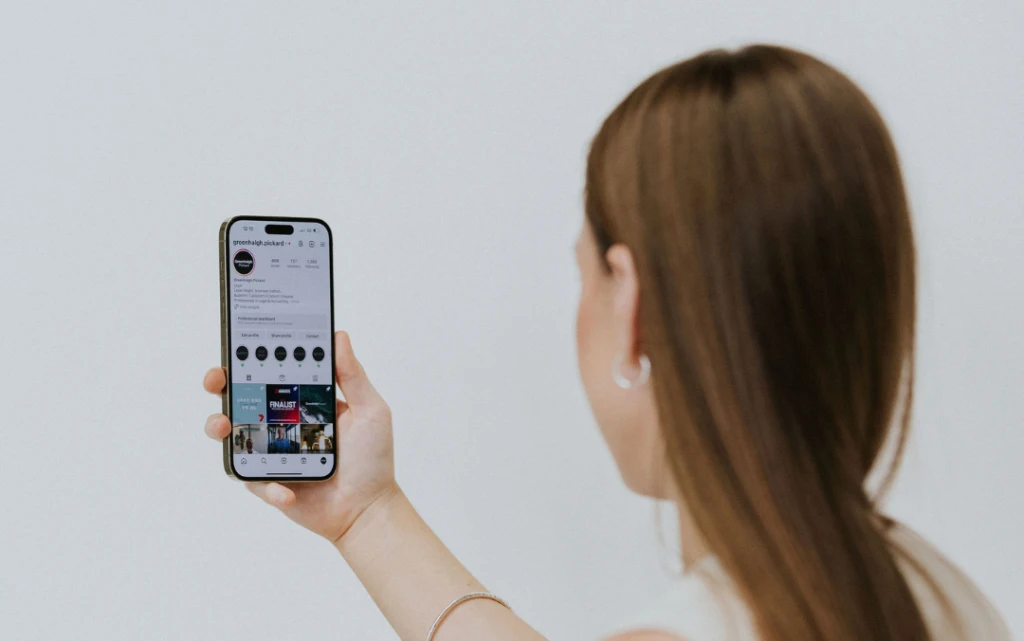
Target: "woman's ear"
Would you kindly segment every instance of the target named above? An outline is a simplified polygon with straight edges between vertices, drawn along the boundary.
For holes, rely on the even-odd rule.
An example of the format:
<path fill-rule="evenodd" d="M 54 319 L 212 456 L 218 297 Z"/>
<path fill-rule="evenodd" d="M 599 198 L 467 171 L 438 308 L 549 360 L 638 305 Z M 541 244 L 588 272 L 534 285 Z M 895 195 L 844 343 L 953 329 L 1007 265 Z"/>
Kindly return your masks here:
<path fill-rule="evenodd" d="M 639 318 L 639 282 L 631 252 L 628 247 L 620 243 L 609 248 L 606 254 L 606 260 L 611 270 L 612 286 L 613 321 L 616 334 L 616 351 L 626 363 L 634 363 L 640 356 L 642 352 L 638 322 Z"/>

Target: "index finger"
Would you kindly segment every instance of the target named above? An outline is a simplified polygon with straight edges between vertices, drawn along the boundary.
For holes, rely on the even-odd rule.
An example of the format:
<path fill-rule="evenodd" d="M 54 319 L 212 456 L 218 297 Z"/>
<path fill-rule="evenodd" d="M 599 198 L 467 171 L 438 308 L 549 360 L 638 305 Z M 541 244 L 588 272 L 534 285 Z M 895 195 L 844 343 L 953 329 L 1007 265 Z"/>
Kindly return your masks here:
<path fill-rule="evenodd" d="M 203 386 L 206 391 L 212 394 L 222 394 L 225 388 L 226 378 L 224 368 L 219 367 L 209 369 L 205 375 L 203 381 Z"/>

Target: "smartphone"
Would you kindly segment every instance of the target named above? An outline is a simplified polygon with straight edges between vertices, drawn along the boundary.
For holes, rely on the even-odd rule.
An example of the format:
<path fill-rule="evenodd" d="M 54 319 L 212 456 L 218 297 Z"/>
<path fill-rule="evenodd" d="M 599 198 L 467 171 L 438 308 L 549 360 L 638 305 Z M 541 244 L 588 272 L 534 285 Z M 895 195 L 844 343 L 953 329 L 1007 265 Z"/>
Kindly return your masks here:
<path fill-rule="evenodd" d="M 244 481 L 323 481 L 335 473 L 337 440 L 335 426 L 336 399 L 334 346 L 333 253 L 332 232 L 324 221 L 312 218 L 240 216 L 227 219 L 220 228 L 220 266 L 222 365 L 226 370 L 226 387 L 223 397 L 223 412 L 229 417 L 233 430 L 222 446 L 225 473 Z"/>

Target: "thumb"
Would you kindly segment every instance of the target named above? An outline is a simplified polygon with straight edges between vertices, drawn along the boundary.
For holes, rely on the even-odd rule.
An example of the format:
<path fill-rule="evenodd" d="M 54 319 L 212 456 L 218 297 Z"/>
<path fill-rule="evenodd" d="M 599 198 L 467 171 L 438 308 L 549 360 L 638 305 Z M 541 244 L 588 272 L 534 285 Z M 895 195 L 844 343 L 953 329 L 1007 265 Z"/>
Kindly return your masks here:
<path fill-rule="evenodd" d="M 364 369 L 354 354 L 349 335 L 345 331 L 340 331 L 335 334 L 336 379 L 347 403 L 351 406 L 367 405 L 381 400 L 372 384 L 367 377 Z"/>

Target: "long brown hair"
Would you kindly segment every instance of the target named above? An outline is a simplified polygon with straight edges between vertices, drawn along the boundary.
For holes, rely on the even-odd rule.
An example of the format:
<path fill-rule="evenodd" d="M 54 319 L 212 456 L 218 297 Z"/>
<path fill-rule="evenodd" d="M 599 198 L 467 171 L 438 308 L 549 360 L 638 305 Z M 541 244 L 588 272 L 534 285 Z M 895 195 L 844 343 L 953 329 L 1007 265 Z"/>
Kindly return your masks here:
<path fill-rule="evenodd" d="M 607 118 L 593 142 L 587 169 L 587 216 L 602 254 L 616 242 L 631 248 L 640 282 L 640 336 L 652 364 L 652 378 L 670 468 L 695 523 L 740 590 L 765 641 L 924 641 L 931 637 L 887 537 L 887 528 L 864 484 L 887 442 L 897 443 L 889 478 L 899 461 L 908 426 L 913 375 L 915 312 L 915 252 L 911 222 L 895 148 L 881 117 L 863 92 L 841 72 L 807 54 L 760 44 L 735 51 L 713 50 L 662 70 L 643 82 Z"/>

